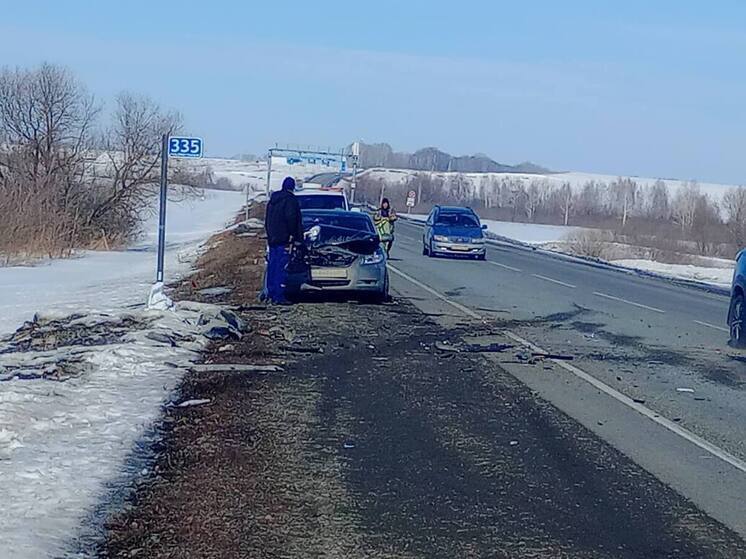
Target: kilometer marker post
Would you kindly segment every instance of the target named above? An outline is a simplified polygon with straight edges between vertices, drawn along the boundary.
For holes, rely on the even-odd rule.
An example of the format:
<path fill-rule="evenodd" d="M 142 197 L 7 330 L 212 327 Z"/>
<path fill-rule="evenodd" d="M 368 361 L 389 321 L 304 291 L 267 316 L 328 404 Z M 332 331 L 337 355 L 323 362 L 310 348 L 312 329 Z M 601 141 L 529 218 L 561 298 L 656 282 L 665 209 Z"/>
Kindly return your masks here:
<path fill-rule="evenodd" d="M 165 134 L 162 136 L 161 153 L 160 201 L 159 212 L 158 241 L 157 266 L 156 283 L 162 283 L 164 278 L 165 235 L 167 197 L 168 181 L 169 136 Z"/>
<path fill-rule="evenodd" d="M 158 240 L 156 282 L 151 291 L 148 307 L 162 306 L 168 299 L 163 293 L 166 228 L 166 216 L 168 185 L 168 162 L 170 157 L 183 158 L 201 158 L 203 154 L 203 142 L 201 138 L 189 137 L 175 137 L 166 134 L 162 135 L 161 150 L 160 202 L 159 211 Z M 166 306 L 171 305 L 169 300 Z"/>

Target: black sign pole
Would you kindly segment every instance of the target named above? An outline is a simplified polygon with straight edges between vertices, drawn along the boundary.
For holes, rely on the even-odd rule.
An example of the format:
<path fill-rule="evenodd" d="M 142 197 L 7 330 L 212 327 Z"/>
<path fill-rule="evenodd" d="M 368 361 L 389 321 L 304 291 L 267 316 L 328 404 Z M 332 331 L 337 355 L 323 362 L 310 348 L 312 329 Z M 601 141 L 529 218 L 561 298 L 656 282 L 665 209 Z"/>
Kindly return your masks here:
<path fill-rule="evenodd" d="M 159 218 L 158 241 L 157 272 L 156 282 L 162 283 L 164 279 L 164 267 L 166 211 L 168 179 L 168 158 L 169 136 L 165 134 L 162 136 L 161 157 L 160 199 Z"/>

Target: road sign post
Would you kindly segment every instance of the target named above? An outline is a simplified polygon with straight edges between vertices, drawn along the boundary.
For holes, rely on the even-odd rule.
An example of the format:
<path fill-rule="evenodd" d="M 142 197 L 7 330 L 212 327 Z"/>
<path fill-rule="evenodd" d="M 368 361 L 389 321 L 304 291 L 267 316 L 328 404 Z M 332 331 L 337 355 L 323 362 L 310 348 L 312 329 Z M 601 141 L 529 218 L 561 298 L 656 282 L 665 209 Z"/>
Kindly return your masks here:
<path fill-rule="evenodd" d="M 162 135 L 161 152 L 160 202 L 159 211 L 158 242 L 156 283 L 163 283 L 164 277 L 165 242 L 166 230 L 166 214 L 168 187 L 168 163 L 169 157 L 182 158 L 201 158 L 203 154 L 203 139 L 193 137 L 176 137 L 166 134 Z"/>
<path fill-rule="evenodd" d="M 166 133 L 162 136 L 161 155 L 160 199 L 159 214 L 158 239 L 157 268 L 156 283 L 163 283 L 164 273 L 165 235 L 167 195 L 168 177 L 169 137 Z"/>
<path fill-rule="evenodd" d="M 351 187 L 350 202 L 352 204 L 354 204 L 357 185 L 357 174 L 358 164 L 360 152 L 360 142 L 354 142 L 352 148 L 352 162 L 353 166 Z"/>
<path fill-rule="evenodd" d="M 407 214 L 411 213 L 411 208 L 415 206 L 416 204 L 416 193 L 414 190 L 410 190 L 407 195 L 406 203 L 407 209 Z"/>

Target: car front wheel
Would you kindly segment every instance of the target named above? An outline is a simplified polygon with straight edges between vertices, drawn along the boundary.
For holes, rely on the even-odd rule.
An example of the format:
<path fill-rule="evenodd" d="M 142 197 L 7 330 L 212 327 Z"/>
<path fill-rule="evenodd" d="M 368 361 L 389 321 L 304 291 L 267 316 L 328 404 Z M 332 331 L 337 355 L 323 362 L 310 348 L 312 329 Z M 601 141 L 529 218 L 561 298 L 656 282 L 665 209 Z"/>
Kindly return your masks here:
<path fill-rule="evenodd" d="M 738 293 L 732 296 L 729 313 L 729 328 L 731 345 L 742 348 L 746 346 L 746 333 L 744 330 L 744 305 L 745 301 L 743 293 Z"/>

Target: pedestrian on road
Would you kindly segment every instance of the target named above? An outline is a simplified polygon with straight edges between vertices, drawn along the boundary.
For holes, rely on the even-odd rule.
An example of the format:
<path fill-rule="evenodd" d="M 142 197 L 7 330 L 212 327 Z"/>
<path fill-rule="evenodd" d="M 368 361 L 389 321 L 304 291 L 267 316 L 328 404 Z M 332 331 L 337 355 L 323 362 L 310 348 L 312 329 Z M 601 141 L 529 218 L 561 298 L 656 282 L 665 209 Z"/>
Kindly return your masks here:
<path fill-rule="evenodd" d="M 385 249 L 388 256 L 392 247 L 394 239 L 394 223 L 398 218 L 395 211 L 390 206 L 389 200 L 383 197 L 381 204 L 374 217 L 374 222 L 380 239 Z"/>
<path fill-rule="evenodd" d="M 265 225 L 269 250 L 267 270 L 267 296 L 275 304 L 289 304 L 285 292 L 287 273 L 286 269 L 293 244 L 301 244 L 303 240 L 303 231 L 301 210 L 298 201 L 293 192 L 295 188 L 295 180 L 291 177 L 286 177 L 283 181 L 281 190 L 273 192 L 266 208 Z"/>

